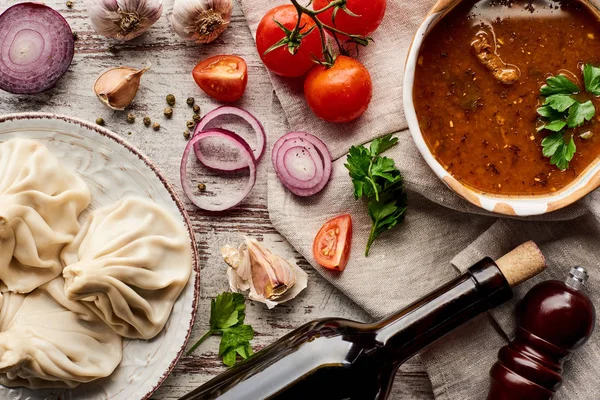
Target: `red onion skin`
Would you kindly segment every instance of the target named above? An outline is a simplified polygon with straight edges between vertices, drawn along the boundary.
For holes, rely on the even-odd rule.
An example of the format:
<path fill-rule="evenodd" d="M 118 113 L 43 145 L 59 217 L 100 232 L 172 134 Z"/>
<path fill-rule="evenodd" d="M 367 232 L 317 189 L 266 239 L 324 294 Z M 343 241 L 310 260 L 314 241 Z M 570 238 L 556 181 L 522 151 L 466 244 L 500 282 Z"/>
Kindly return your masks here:
<path fill-rule="evenodd" d="M 256 148 L 253 152 L 255 159 L 258 163 L 264 154 L 266 147 L 266 136 L 264 128 L 258 119 L 254 115 L 247 111 L 238 107 L 232 106 L 221 106 L 207 113 L 198 124 L 194 131 L 194 136 L 203 131 L 209 123 L 220 116 L 227 115 L 235 115 L 245 120 L 253 129 L 256 135 Z M 249 166 L 241 161 L 239 164 L 233 164 L 229 166 L 220 166 L 216 165 L 211 161 L 206 159 L 201 153 L 199 146 L 195 146 L 194 151 L 199 161 L 203 163 L 207 167 L 217 170 L 228 171 L 237 171 L 245 169 Z"/>
<path fill-rule="evenodd" d="M 42 4 L 34 3 L 19 3 L 5 10 L 0 16 L 0 42 L 8 52 L 0 55 L 0 89 L 16 94 L 30 94 L 39 93 L 52 88 L 68 69 L 72 61 L 74 53 L 74 43 L 73 34 L 66 20 L 55 10 Z M 34 61 L 23 64 L 15 63 L 11 58 L 10 51 L 15 39 L 23 35 L 32 35 L 31 31 L 37 34 L 35 38 L 41 40 L 43 47 Z M 10 40 L 10 45 L 5 45 L 7 40 Z M 29 42 L 35 42 L 32 37 Z"/>
<path fill-rule="evenodd" d="M 256 179 L 256 170 L 257 164 L 253 154 L 252 150 L 244 140 L 244 139 L 232 132 L 221 130 L 207 130 L 196 135 L 189 141 L 184 151 L 181 162 L 180 169 L 181 182 L 183 190 L 186 195 L 193 204 L 206 211 L 217 212 L 224 211 L 236 206 L 242 202 L 249 194 L 255 185 Z M 245 190 L 239 197 L 235 197 L 228 203 L 223 206 L 217 206 L 205 205 L 200 202 L 198 197 L 194 196 L 193 189 L 190 187 L 187 175 L 187 163 L 190 153 L 198 142 L 207 137 L 217 137 L 230 142 L 230 144 L 237 148 L 240 152 L 241 157 L 247 160 L 249 173 L 248 183 Z"/>
<path fill-rule="evenodd" d="M 290 132 L 279 139 L 275 144 L 272 151 L 272 160 L 275 171 L 284 186 L 294 194 L 301 197 L 307 197 L 318 193 L 326 186 L 330 179 L 332 171 L 332 157 L 326 145 L 319 139 L 313 135 L 305 132 Z M 302 139 L 310 143 L 314 146 L 321 156 L 323 161 L 323 178 L 319 184 L 311 189 L 299 188 L 286 184 L 277 168 L 277 157 L 280 150 L 285 142 L 294 139 Z"/>

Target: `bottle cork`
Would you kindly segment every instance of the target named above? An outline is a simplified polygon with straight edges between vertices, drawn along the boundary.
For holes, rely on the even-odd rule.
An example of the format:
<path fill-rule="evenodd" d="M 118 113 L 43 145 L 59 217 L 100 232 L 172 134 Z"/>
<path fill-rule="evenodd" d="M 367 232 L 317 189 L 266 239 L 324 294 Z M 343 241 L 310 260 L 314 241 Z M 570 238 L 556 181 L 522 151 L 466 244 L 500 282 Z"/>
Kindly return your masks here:
<path fill-rule="evenodd" d="M 546 266 L 545 258 L 538 246 L 533 241 L 529 241 L 519 246 L 496 261 L 496 263 L 512 288 L 522 282 L 531 278 L 545 270 Z"/>

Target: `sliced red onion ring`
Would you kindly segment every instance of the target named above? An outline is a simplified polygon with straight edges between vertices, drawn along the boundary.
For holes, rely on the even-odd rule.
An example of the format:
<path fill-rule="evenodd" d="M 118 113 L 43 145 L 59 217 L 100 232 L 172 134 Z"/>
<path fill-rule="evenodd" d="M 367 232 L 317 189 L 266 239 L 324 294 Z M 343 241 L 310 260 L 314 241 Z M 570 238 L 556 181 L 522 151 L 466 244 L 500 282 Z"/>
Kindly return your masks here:
<path fill-rule="evenodd" d="M 218 117 L 224 115 L 235 115 L 245 120 L 253 129 L 256 135 L 256 147 L 253 151 L 254 157 L 258 164 L 264 153 L 266 145 L 266 135 L 263 127 L 256 117 L 247 111 L 237 107 L 231 106 L 222 106 L 211 111 L 205 115 L 195 128 L 194 135 L 195 136 L 204 130 L 209 123 Z M 227 171 L 235 171 L 244 169 L 248 167 L 247 161 L 241 158 L 234 162 L 224 163 L 220 163 L 206 158 L 202 153 L 199 145 L 195 145 L 194 149 L 196 156 L 201 163 L 207 167 L 218 170 Z"/>
<path fill-rule="evenodd" d="M 17 94 L 30 94 L 42 92 L 52 87 L 64 74 L 68 69 L 72 61 L 74 53 L 74 43 L 73 34 L 68 24 L 60 14 L 51 8 L 41 4 L 33 3 L 20 3 L 9 8 L 0 15 L 0 89 Z"/>
<path fill-rule="evenodd" d="M 303 132 L 291 132 L 280 138 L 274 145 L 272 153 L 272 160 L 275 171 L 282 183 L 294 194 L 304 197 L 313 195 L 321 191 L 327 184 L 331 176 L 332 168 L 332 160 L 331 155 L 326 145 L 318 138 L 310 134 Z M 307 161 L 305 157 L 310 157 L 315 166 L 315 176 L 310 176 L 310 172 L 306 172 L 303 177 L 301 172 L 305 167 Z M 296 151 L 298 147 L 303 148 L 307 152 L 300 157 L 289 156 L 289 151 Z"/>
<path fill-rule="evenodd" d="M 276 170 L 281 180 L 286 182 L 294 188 L 303 189 L 311 189 L 317 186 L 323 180 L 324 170 L 324 163 L 322 157 L 312 144 L 302 139 L 297 138 L 285 141 L 279 148 L 275 162 Z M 311 173 L 305 173 L 306 169 L 306 165 L 312 164 L 313 172 L 312 176 L 307 176 Z"/>
<path fill-rule="evenodd" d="M 223 211 L 231 208 L 242 202 L 248 195 L 254 187 L 256 180 L 256 161 L 251 149 L 243 138 L 232 132 L 220 129 L 216 130 L 211 129 L 197 134 L 188 142 L 183 154 L 180 169 L 181 183 L 186 196 L 198 207 L 207 211 Z M 217 137 L 227 142 L 232 147 L 236 148 L 240 154 L 240 159 L 245 161 L 249 172 L 248 182 L 243 192 L 239 195 L 223 198 L 223 202 L 219 205 L 207 204 L 203 204 L 200 197 L 194 195 L 194 192 L 189 183 L 187 171 L 187 163 L 189 154 L 197 143 L 208 137 Z"/>

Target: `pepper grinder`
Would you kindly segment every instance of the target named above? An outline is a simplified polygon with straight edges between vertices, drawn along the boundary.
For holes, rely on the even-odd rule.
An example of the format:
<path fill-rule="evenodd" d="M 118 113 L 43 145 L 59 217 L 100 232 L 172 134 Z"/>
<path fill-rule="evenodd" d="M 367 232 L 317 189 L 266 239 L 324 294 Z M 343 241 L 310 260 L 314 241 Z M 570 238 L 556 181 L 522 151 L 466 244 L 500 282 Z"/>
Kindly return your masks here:
<path fill-rule="evenodd" d="M 540 283 L 531 289 L 517 306 L 517 325 L 515 339 L 499 351 L 498 360 L 490 371 L 491 385 L 487 400 L 550 400 L 562 383 L 563 379 L 562 374 L 564 361 L 570 358 L 572 352 L 580 347 L 591 337 L 595 324 L 595 308 L 588 296 L 582 292 L 589 276 L 584 268 L 576 267 L 570 270 L 568 278 L 564 282 L 552 280 Z"/>

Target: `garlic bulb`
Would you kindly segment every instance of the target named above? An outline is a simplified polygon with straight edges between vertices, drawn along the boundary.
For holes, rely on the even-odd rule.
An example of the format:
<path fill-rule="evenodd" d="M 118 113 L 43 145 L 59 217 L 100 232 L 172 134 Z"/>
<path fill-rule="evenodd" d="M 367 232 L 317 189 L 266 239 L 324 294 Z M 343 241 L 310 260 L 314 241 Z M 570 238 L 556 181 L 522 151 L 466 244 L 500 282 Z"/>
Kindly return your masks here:
<path fill-rule="evenodd" d="M 122 40 L 130 40 L 139 36 L 149 29 L 160 17 L 163 11 L 162 0 L 87 0 L 88 14 L 92 24 L 97 33 L 105 36 Z"/>
<path fill-rule="evenodd" d="M 141 76 L 151 67 L 146 67 L 138 70 L 130 67 L 117 67 L 104 72 L 96 81 L 94 85 L 94 91 L 100 100 L 109 107 L 115 110 L 123 110 L 130 105 L 136 95 L 140 85 Z"/>
<path fill-rule="evenodd" d="M 171 19 L 173 28 L 178 35 L 185 39 L 192 40 L 201 43 L 209 43 L 216 39 L 220 34 L 226 30 L 229 25 L 233 6 L 232 0 L 174 0 L 173 13 Z"/>
<path fill-rule="evenodd" d="M 308 277 L 306 273 L 294 263 L 289 262 L 274 254 L 264 246 L 253 239 L 245 238 L 244 243 L 238 248 L 226 246 L 221 249 L 224 260 L 229 266 L 227 274 L 231 290 L 235 292 L 250 290 L 249 299 L 264 303 L 270 309 L 281 303 L 291 300 L 307 287 Z"/>

